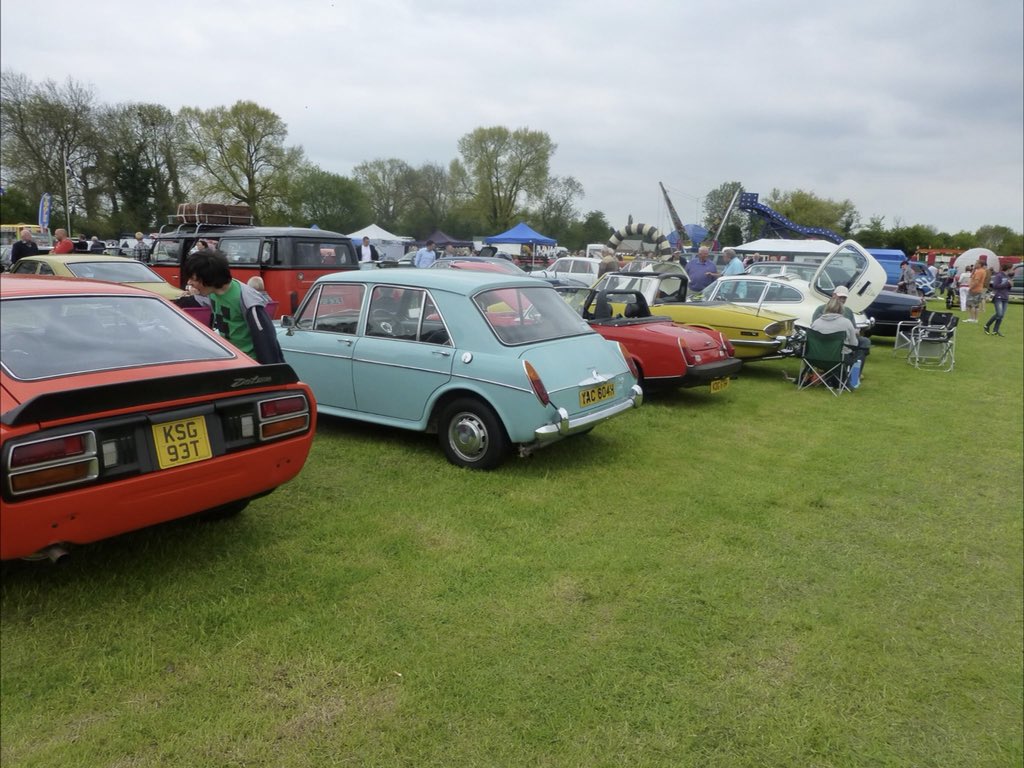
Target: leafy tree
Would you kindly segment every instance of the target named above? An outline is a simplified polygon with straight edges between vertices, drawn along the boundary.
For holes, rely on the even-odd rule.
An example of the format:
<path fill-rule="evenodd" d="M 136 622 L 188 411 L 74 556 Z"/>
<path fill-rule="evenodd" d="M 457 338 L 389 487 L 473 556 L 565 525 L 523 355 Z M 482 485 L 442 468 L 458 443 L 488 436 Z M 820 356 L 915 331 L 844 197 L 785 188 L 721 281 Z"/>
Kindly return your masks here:
<path fill-rule="evenodd" d="M 702 224 L 709 232 L 708 238 L 713 238 L 720 225 L 737 191 L 742 192 L 742 184 L 737 181 L 724 183 L 707 194 L 704 199 L 704 219 Z M 750 223 L 747 214 L 734 207 L 729 215 L 728 224 L 740 227 L 739 242 L 733 242 L 736 236 L 736 231 L 731 229 L 728 233 L 729 239 L 728 244 L 734 245 L 743 242 L 744 233 L 752 235 L 749 228 Z M 726 234 L 724 227 L 720 239 L 724 238 Z"/>
<path fill-rule="evenodd" d="M 538 230 L 543 234 L 561 241 L 579 215 L 576 206 L 576 201 L 584 196 L 584 189 L 578 180 L 570 176 L 564 177 L 551 177 L 532 218 L 537 224 Z"/>
<path fill-rule="evenodd" d="M 887 247 L 901 250 L 906 254 L 910 255 L 914 253 L 920 248 L 943 247 L 942 242 L 939 238 L 937 230 L 933 227 L 924 225 L 915 225 L 907 227 L 900 226 L 898 221 L 893 229 L 889 231 L 887 239 Z"/>
<path fill-rule="evenodd" d="M 425 236 L 437 228 L 446 229 L 450 224 L 449 218 L 452 208 L 452 202 L 455 197 L 447 169 L 438 164 L 429 163 L 409 172 L 404 179 L 407 190 L 405 205 L 400 221 L 406 231 L 415 233 L 419 236 Z"/>
<path fill-rule="evenodd" d="M 519 206 L 529 198 L 541 199 L 547 186 L 550 158 L 557 147 L 546 133 L 522 128 L 512 131 L 504 127 L 496 126 L 488 128 L 478 128 L 459 139 L 458 147 L 461 158 L 461 166 L 473 191 L 484 222 L 496 231 L 501 231 L 511 226 Z"/>
<path fill-rule="evenodd" d="M 795 223 L 807 227 L 819 227 L 829 229 L 845 237 L 850 235 L 859 222 L 859 215 L 853 203 L 848 200 L 839 202 L 819 197 L 811 192 L 800 190 L 785 192 L 774 189 L 764 202 L 772 208 Z"/>
<path fill-rule="evenodd" d="M 110 220 L 115 231 L 131 231 L 158 223 L 161 216 L 168 213 L 171 206 L 166 186 L 159 196 L 156 189 L 158 176 L 163 173 L 160 160 L 154 156 L 149 122 L 162 110 L 164 119 L 170 122 L 173 131 L 173 115 L 158 105 L 144 105 L 124 104 L 102 110 L 100 119 L 105 128 L 101 147 L 100 168 L 106 179 L 106 192 L 111 208 Z"/>
<path fill-rule="evenodd" d="M 975 246 L 988 248 L 999 254 L 1006 255 L 1022 253 L 1020 249 L 1011 251 L 1015 233 L 1010 228 L 1003 226 L 986 225 L 978 229 L 975 235 Z"/>
<path fill-rule="evenodd" d="M 870 218 L 868 226 L 865 227 L 853 234 L 853 238 L 859 243 L 867 248 L 881 248 L 885 247 L 888 239 L 886 230 L 884 226 L 884 216 L 874 216 Z"/>
<path fill-rule="evenodd" d="M 582 250 L 589 243 L 603 243 L 607 241 L 614 230 L 602 211 L 589 211 L 584 218 L 571 224 L 565 236 L 558 238 L 560 244 L 572 250 Z"/>
<path fill-rule="evenodd" d="M 280 211 L 270 215 L 268 223 L 308 226 L 315 224 L 322 229 L 345 233 L 359 229 L 372 222 L 372 214 L 369 202 L 359 186 L 354 180 L 311 166 L 306 166 L 297 172 L 290 188 L 290 197 L 287 211 Z"/>
<path fill-rule="evenodd" d="M 287 135 L 286 124 L 273 112 L 250 101 L 240 101 L 230 107 L 218 107 L 207 110 L 184 108 L 179 115 L 182 125 L 184 154 L 200 174 L 197 184 L 200 191 L 215 198 L 225 199 L 251 206 L 255 221 L 287 203 L 292 173 L 302 166 L 303 154 L 301 148 L 284 146 Z"/>
<path fill-rule="evenodd" d="M 386 229 L 394 231 L 398 226 L 399 218 L 408 201 L 408 184 L 413 172 L 412 167 L 404 161 L 396 158 L 379 158 L 356 165 L 352 174 L 359 184 L 371 207 L 375 223 Z"/>
<path fill-rule="evenodd" d="M 4 71 L 0 76 L 0 133 L 3 137 L 3 165 L 9 180 L 24 190 L 28 197 L 38 199 L 45 191 L 53 194 L 55 202 L 53 221 L 64 223 L 68 206 L 84 213 L 90 220 L 100 214 L 97 161 L 98 157 L 95 96 L 90 89 L 69 78 L 62 86 L 51 80 L 35 86 L 25 75 Z M 67 165 L 67 199 L 65 199 L 65 161 Z"/>
<path fill-rule="evenodd" d="M 24 190 L 5 186 L 3 195 L 0 195 L 0 221 L 7 223 L 37 223 L 39 201 L 30 199 Z"/>
<path fill-rule="evenodd" d="M 976 242 L 976 238 L 974 233 L 963 230 L 950 236 L 947 247 L 965 250 L 969 249 L 974 246 Z"/>

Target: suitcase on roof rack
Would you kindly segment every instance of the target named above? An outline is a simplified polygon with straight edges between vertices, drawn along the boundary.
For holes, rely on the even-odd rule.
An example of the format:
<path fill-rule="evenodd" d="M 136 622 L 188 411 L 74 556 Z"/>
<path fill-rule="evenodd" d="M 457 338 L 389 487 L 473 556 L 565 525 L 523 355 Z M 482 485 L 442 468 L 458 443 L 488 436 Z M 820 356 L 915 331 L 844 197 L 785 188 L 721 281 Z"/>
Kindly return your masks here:
<path fill-rule="evenodd" d="M 251 208 L 245 205 L 210 203 L 183 203 L 178 205 L 177 218 L 180 223 L 201 224 L 236 225 L 242 226 L 253 224 L 253 220 Z"/>

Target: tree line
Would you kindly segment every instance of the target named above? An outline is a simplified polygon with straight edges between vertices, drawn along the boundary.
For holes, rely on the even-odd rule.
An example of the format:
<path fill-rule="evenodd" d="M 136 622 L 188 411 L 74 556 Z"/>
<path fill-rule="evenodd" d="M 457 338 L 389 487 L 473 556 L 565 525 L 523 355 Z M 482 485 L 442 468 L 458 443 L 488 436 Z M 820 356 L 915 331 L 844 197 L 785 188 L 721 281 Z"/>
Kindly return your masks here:
<path fill-rule="evenodd" d="M 163 105 L 148 103 L 102 104 L 91 88 L 73 80 L 34 82 L 22 73 L 0 72 L 0 169 L 5 193 L 0 197 L 0 215 L 5 222 L 36 221 L 38 200 L 45 191 L 54 195 L 51 228 L 62 225 L 70 211 L 73 231 L 105 237 L 160 227 L 182 202 L 198 200 L 247 204 L 260 224 L 316 225 L 332 231 L 351 232 L 372 223 L 394 232 L 422 238 L 438 227 L 459 238 L 502 231 L 522 220 L 571 249 L 606 240 L 613 229 L 602 211 L 579 211 L 585 190 L 576 178 L 551 175 L 550 161 L 558 147 L 545 132 L 524 128 L 478 127 L 457 141 L 458 156 L 446 164 L 428 163 L 416 167 L 399 158 L 379 158 L 360 162 L 347 177 L 309 162 L 301 146 L 288 145 L 287 123 L 272 111 L 248 100 L 208 109 L 185 107 L 174 113 Z M 870 246 L 902 249 L 987 246 L 999 253 L 1024 253 L 1024 236 L 1005 227 L 989 226 L 972 233 L 945 234 L 921 225 L 884 227 L 884 217 L 873 217 L 865 227 L 851 201 L 832 202 L 806 191 L 773 192 L 763 201 L 804 226 L 824 226 Z M 739 182 L 726 182 L 705 196 L 703 225 L 714 233 Z M 741 212 L 732 212 L 719 242 L 735 245 L 757 237 L 757 223 Z"/>

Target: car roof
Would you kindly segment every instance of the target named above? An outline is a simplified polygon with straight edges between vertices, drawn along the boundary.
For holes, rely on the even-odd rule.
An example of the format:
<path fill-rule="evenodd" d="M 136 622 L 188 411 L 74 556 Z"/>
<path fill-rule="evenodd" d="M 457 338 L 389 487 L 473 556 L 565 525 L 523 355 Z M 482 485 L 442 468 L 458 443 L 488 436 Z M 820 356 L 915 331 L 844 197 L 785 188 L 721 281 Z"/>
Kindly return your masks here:
<path fill-rule="evenodd" d="M 23 257 L 23 260 L 41 261 L 48 263 L 119 262 L 130 262 L 141 263 L 130 257 L 97 253 L 89 253 L 76 252 L 65 254 L 40 254 Z"/>
<path fill-rule="evenodd" d="M 121 294 L 149 298 L 158 297 L 156 293 L 120 283 L 59 276 L 41 276 L 4 273 L 0 277 L 0 295 L 6 298 L 13 297 L 48 295 L 62 295 Z"/>
<path fill-rule="evenodd" d="M 773 274 L 767 275 L 742 273 L 737 275 L 721 276 L 714 282 L 718 283 L 729 282 L 740 280 L 756 280 L 760 282 L 764 282 L 788 285 L 795 287 L 805 292 L 809 291 L 810 284 L 808 280 L 799 277 L 795 275 L 785 274 Z"/>
<path fill-rule="evenodd" d="M 716 281 L 733 281 L 743 279 L 756 279 L 760 281 L 771 281 L 785 283 L 807 283 L 808 281 L 795 274 L 791 274 L 787 273 L 783 274 L 777 273 L 766 274 L 740 273 L 740 274 L 720 276 Z"/>
<path fill-rule="evenodd" d="M 545 287 L 547 284 L 534 278 L 488 272 L 465 270 L 419 269 L 414 268 L 404 269 L 399 268 L 376 270 L 352 270 L 324 275 L 318 279 L 316 283 L 344 283 L 351 282 L 376 285 L 389 285 L 431 289 L 438 289 L 464 293 L 474 293 L 480 290 L 490 288 L 507 288 L 519 286 L 530 288 Z"/>
<path fill-rule="evenodd" d="M 287 227 L 244 227 L 235 229 L 231 229 L 217 233 L 216 239 L 220 240 L 230 237 L 268 237 L 272 236 L 281 237 L 299 237 L 326 238 L 333 239 L 337 238 L 352 241 L 348 235 L 328 230 L 309 228 Z"/>

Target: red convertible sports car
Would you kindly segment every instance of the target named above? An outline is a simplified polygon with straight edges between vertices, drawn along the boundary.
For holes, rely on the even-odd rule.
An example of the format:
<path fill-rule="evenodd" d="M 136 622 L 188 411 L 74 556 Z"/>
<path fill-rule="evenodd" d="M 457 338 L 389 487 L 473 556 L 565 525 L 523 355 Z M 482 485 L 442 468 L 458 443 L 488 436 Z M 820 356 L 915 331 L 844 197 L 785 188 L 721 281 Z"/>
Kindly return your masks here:
<path fill-rule="evenodd" d="M 742 365 L 728 339 L 718 331 L 677 324 L 662 316 L 653 316 L 642 292 L 630 290 L 600 290 L 577 288 L 557 288 L 563 297 L 584 317 L 594 330 L 606 338 L 623 344 L 640 372 L 639 380 L 644 389 L 708 387 L 713 394 L 724 390 L 735 377 Z M 623 314 L 615 315 L 612 305 L 624 307 Z"/>
<path fill-rule="evenodd" d="M 62 556 L 67 544 L 83 544 L 199 512 L 232 513 L 294 477 L 303 466 L 312 442 L 316 411 L 312 394 L 287 364 L 262 367 L 153 293 L 114 283 L 59 278 L 0 275 L 0 543 L 0 559 Z"/>

